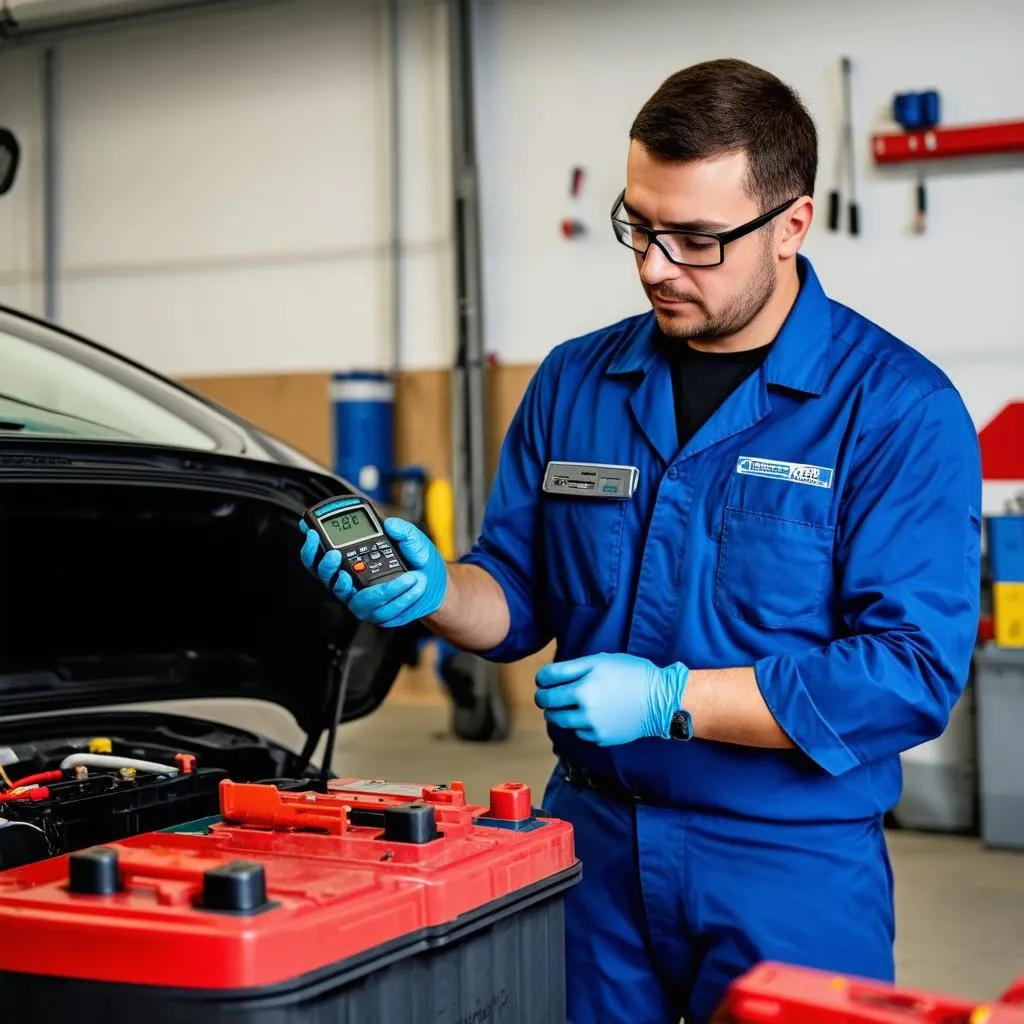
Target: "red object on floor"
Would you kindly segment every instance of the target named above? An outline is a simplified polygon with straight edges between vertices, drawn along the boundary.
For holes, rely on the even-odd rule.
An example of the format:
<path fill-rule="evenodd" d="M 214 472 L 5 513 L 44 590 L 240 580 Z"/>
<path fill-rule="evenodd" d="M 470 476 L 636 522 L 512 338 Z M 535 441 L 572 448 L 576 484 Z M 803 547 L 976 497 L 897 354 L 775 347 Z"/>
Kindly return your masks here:
<path fill-rule="evenodd" d="M 725 999 L 713 1018 L 715 1024 L 926 1024 L 1024 1024 L 1024 1007 L 1005 1002 L 980 1002 L 817 970 L 765 962 L 748 971 L 731 985 Z"/>
<path fill-rule="evenodd" d="M 1007 404 L 979 433 L 983 479 L 987 481 L 1004 480 L 1011 481 L 1024 480 L 1024 400 Z"/>
<path fill-rule="evenodd" d="M 888 164 L 959 157 L 995 155 L 1010 153 L 1024 153 L 1024 121 L 1014 121 L 956 126 L 944 126 L 903 132 L 875 133 L 872 137 L 872 151 L 876 164 Z"/>
<path fill-rule="evenodd" d="M 0 873 L 1 991 L 9 977 L 23 974 L 189 990 L 250 991 L 288 983 L 397 942 L 520 898 L 531 906 L 579 874 L 570 824 L 535 814 L 528 787 L 513 782 L 491 789 L 490 806 L 468 804 L 462 785 L 420 786 L 347 779 L 330 782 L 327 794 L 224 781 L 220 786 L 223 820 L 201 830 L 152 833 Z"/>
<path fill-rule="evenodd" d="M 1019 1004 L 1024 1005 L 1024 973 L 1022 973 L 1009 987 L 1000 998 L 1000 1002 L 1012 1004 Z"/>

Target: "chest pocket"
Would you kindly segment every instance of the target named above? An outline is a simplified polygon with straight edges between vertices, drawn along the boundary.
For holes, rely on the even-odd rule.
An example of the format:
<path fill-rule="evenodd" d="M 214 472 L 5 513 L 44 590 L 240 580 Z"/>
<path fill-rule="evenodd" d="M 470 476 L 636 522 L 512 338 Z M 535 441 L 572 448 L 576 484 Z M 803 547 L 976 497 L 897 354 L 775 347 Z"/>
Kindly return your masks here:
<path fill-rule="evenodd" d="M 772 630 L 792 626 L 819 614 L 832 589 L 832 566 L 835 530 L 832 518 L 833 490 L 793 482 L 735 474 L 732 478 L 720 524 L 714 598 L 716 608 L 722 613 Z"/>
<path fill-rule="evenodd" d="M 547 585 L 555 598 L 577 605 L 607 607 L 616 595 L 621 568 L 621 553 L 627 501 L 545 496 L 544 509 L 545 526 L 544 537 Z"/>

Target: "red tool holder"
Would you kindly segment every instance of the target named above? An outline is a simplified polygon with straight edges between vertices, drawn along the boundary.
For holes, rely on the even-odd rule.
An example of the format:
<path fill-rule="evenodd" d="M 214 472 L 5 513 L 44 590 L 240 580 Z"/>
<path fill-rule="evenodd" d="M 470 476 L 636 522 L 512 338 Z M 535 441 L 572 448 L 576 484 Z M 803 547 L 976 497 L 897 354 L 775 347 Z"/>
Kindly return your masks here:
<path fill-rule="evenodd" d="M 981 1002 L 931 993 L 823 971 L 765 962 L 749 971 L 734 982 L 714 1017 L 714 1024 L 1024 1024 L 1024 1006 L 1006 1001 L 1013 989 L 997 1002 Z"/>
<path fill-rule="evenodd" d="M 950 126 L 903 132 L 872 134 L 872 151 L 876 164 L 891 164 L 926 161 L 949 158 L 1024 153 L 1024 121 L 1015 121 L 959 126 Z"/>

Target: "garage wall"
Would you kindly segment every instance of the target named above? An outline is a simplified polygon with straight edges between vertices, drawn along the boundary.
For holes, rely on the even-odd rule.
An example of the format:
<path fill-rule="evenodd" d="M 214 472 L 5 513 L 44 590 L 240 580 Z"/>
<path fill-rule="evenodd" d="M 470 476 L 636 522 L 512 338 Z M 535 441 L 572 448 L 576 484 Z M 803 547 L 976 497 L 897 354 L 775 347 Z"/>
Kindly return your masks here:
<path fill-rule="evenodd" d="M 387 5 L 379 0 L 288 0 L 89 36 L 61 46 L 62 271 L 59 319 L 171 374 L 192 375 L 388 367 L 393 357 L 390 335 L 388 69 Z M 401 83 L 404 213 L 403 320 L 410 325 L 401 361 L 408 367 L 447 364 L 451 347 L 449 158 L 445 29 L 438 2 L 402 0 Z M 34 128 L 36 56 L 13 50 L 16 59 L 0 73 L 19 78 L 16 97 L 0 90 L 0 121 L 19 119 Z M 39 186 L 38 165 L 27 167 L 13 216 L 21 216 Z M 39 253 L 25 240 L 15 258 L 20 268 L 38 271 Z"/>
<path fill-rule="evenodd" d="M 481 0 L 479 100 L 486 267 L 486 326 L 489 345 L 507 362 L 536 362 L 559 341 L 645 308 L 630 254 L 613 240 L 607 221 L 610 205 L 623 183 L 629 125 L 647 96 L 673 71 L 700 60 L 734 55 L 768 67 L 793 85 L 808 104 L 821 134 L 820 212 L 805 250 L 834 296 L 856 307 L 940 362 L 962 387 L 978 423 L 983 423 L 1012 396 L 1024 397 L 1024 335 L 1019 314 L 1020 267 L 1024 264 L 1024 160 L 996 169 L 936 173 L 929 181 L 929 227 L 923 238 L 910 234 L 914 181 L 903 172 L 882 175 L 871 168 L 866 135 L 884 125 L 893 92 L 939 87 L 947 123 L 1024 118 L 1024 77 L 1020 72 L 1020 41 L 1024 36 L 1024 6 L 1015 0 L 908 2 L 817 0 L 757 3 L 746 0 L 641 0 L 629 4 L 608 0 Z M 832 183 L 841 112 L 839 58 L 844 53 L 854 61 L 854 110 L 862 236 L 855 239 L 825 231 L 824 206 Z M 580 241 L 563 240 L 557 228 L 566 211 L 570 170 L 577 163 L 589 172 L 580 210 L 592 232 Z"/>

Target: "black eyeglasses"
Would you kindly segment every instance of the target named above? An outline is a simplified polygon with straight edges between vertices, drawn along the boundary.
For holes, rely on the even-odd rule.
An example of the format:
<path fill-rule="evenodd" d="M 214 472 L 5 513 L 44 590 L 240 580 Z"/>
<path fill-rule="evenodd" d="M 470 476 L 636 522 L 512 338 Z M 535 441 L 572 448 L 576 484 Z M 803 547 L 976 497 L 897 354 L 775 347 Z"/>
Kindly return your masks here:
<path fill-rule="evenodd" d="M 654 230 L 629 221 L 624 206 L 624 189 L 614 203 L 611 212 L 611 219 L 616 238 L 619 242 L 646 257 L 651 244 L 656 245 L 670 262 L 677 265 L 705 267 L 714 267 L 723 264 L 727 244 L 748 234 L 763 226 L 794 204 L 801 197 L 795 197 L 748 222 L 727 232 L 683 231 L 676 229 Z"/>

